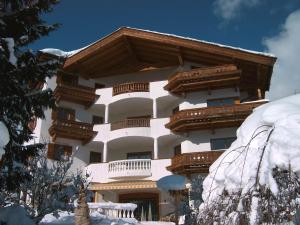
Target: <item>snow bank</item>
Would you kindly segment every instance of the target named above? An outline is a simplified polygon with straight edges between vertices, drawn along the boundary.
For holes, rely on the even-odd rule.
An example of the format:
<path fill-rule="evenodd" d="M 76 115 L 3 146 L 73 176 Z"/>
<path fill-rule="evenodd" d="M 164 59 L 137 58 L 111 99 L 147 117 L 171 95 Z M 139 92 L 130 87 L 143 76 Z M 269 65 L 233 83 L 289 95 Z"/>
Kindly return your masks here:
<path fill-rule="evenodd" d="M 200 207 L 200 209 L 211 202 L 217 200 L 219 195 L 226 189 L 230 194 L 242 189 L 242 194 L 248 192 L 254 185 L 257 180 L 260 184 L 270 188 L 273 194 L 277 195 L 278 189 L 277 184 L 272 174 L 272 169 L 276 167 L 283 170 L 291 169 L 295 173 L 300 176 L 300 94 L 298 94 L 269 103 L 256 108 L 254 112 L 246 119 L 237 132 L 237 139 L 228 150 L 226 150 L 210 168 L 209 174 L 203 183 L 203 198 L 204 202 Z M 261 160 L 260 168 L 257 177 L 257 169 Z M 267 144 L 264 150 L 266 142 Z"/>
<path fill-rule="evenodd" d="M 91 220 L 93 225 L 136 225 L 138 224 L 137 220 L 130 218 L 128 218 L 118 219 L 105 216 L 97 212 L 94 212 L 90 214 Z M 40 223 L 39 225 L 75 225 L 74 217 L 74 213 L 63 212 L 59 212 L 58 218 L 51 214 L 46 215 Z"/>

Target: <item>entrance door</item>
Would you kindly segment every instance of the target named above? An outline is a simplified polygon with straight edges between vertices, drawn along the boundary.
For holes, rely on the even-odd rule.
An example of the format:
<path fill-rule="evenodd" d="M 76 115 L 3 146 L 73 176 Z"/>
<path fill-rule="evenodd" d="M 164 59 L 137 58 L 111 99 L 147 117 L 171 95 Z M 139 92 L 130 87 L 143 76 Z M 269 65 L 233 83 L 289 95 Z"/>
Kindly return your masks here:
<path fill-rule="evenodd" d="M 130 193 L 128 194 L 123 194 L 119 195 L 119 202 L 122 203 L 132 203 L 137 204 L 137 208 L 134 212 L 134 215 L 137 220 L 142 221 L 158 221 L 159 219 L 159 205 L 158 207 L 159 199 L 159 195 L 156 193 Z"/>

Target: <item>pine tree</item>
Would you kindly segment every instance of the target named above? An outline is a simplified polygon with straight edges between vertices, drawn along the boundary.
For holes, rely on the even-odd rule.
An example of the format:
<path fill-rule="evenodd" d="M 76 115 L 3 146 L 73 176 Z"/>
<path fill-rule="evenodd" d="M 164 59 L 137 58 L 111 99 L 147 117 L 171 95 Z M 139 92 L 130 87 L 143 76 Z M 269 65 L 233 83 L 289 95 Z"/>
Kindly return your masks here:
<path fill-rule="evenodd" d="M 0 0 L 0 120 L 5 124 L 8 129 L 10 137 L 10 141 L 5 148 L 5 153 L 2 157 L 2 165 L 0 169 L 0 192 L 18 192 L 20 183 L 25 180 L 31 178 L 26 170 L 26 166 L 29 158 L 35 154 L 44 147 L 40 144 L 26 145 L 24 144 L 33 138 L 29 124 L 38 118 L 45 118 L 44 110 L 54 105 L 54 100 L 51 89 L 41 89 L 47 79 L 55 75 L 60 64 L 58 60 L 41 61 L 39 55 L 28 48 L 28 45 L 46 35 L 57 28 L 59 24 L 54 24 L 50 25 L 41 19 L 41 14 L 51 12 L 58 0 Z M 0 206 L 1 204 L 1 195 L 0 197 Z"/>

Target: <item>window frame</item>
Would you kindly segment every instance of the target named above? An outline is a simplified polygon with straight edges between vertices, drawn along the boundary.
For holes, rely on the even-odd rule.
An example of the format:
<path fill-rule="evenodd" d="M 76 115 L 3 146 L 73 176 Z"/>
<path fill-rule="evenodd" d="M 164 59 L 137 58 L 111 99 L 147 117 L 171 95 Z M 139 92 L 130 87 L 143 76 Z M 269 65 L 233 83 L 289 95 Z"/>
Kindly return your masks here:
<path fill-rule="evenodd" d="M 151 151 L 147 151 L 143 152 L 128 152 L 126 155 L 127 160 L 136 159 L 153 159 L 153 156 Z M 151 157 L 149 158 L 130 158 L 130 155 L 133 155 L 131 156 L 135 155 L 144 156 L 148 155 Z"/>
<path fill-rule="evenodd" d="M 228 106 L 238 104 L 240 103 L 240 98 L 236 96 L 232 97 L 217 98 L 207 99 L 207 107 L 215 107 Z M 228 100 L 231 99 L 233 100 L 233 104 L 225 104 L 213 105 L 209 105 L 209 101 L 210 102 L 216 101 L 214 102 Z"/>
<path fill-rule="evenodd" d="M 228 149 L 231 145 L 236 139 L 236 137 L 225 137 L 221 138 L 214 138 L 210 139 L 210 144 L 211 150 L 221 150 Z M 222 147 L 224 148 L 215 148 L 215 146 L 213 145 L 217 145 L 212 143 L 214 142 L 212 141 L 221 141 L 219 140 L 223 140 L 227 141 L 224 146 L 226 147 Z M 231 143 L 228 145 L 229 141 Z M 226 146 L 228 146 L 227 148 Z"/>
<path fill-rule="evenodd" d="M 89 160 L 89 164 L 96 163 L 102 163 L 102 154 L 101 152 L 91 151 L 90 150 Z M 91 159 L 95 159 L 95 157 L 91 157 L 94 155 L 95 156 L 96 154 L 96 159 L 98 157 L 100 156 L 100 160 L 93 160 Z"/>

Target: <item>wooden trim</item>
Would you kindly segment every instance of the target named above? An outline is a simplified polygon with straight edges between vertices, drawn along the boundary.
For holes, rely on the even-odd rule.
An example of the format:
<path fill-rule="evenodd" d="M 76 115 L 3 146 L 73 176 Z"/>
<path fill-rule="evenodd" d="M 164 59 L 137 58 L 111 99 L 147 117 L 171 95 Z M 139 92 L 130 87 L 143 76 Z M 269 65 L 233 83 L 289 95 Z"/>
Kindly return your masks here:
<path fill-rule="evenodd" d="M 54 158 L 56 157 L 55 156 L 56 152 L 55 154 L 56 147 L 62 146 L 64 150 L 64 154 L 69 155 L 67 156 L 71 156 L 72 154 L 72 146 L 65 145 L 52 143 L 49 143 L 48 145 L 47 154 L 47 158 L 53 160 L 58 160 Z"/>
<path fill-rule="evenodd" d="M 92 138 L 96 136 L 97 132 L 93 131 L 93 126 L 92 124 L 75 121 L 69 120 L 54 120 L 51 127 L 49 129 L 49 133 L 51 136 L 54 142 L 55 142 L 58 137 L 63 138 L 79 140 L 81 140 L 83 145 L 89 142 Z"/>
<path fill-rule="evenodd" d="M 121 121 L 113 122 L 111 124 L 111 131 L 125 128 L 140 127 L 150 127 L 150 118 L 146 118 L 148 117 L 144 118 L 140 118 L 128 119 L 130 118 Z"/>
<path fill-rule="evenodd" d="M 217 66 L 211 67 L 207 67 L 195 69 L 188 71 L 179 72 L 172 76 L 168 80 L 168 84 L 164 88 L 164 89 L 176 94 L 194 91 L 222 88 L 234 87 L 238 87 L 240 82 L 241 71 L 234 65 L 231 64 L 227 65 Z"/>
<path fill-rule="evenodd" d="M 172 172 L 175 173 L 180 174 L 201 173 L 208 173 L 210 165 L 225 151 L 204 151 L 202 152 L 184 153 L 173 157 L 171 160 L 171 164 L 167 169 Z"/>
<path fill-rule="evenodd" d="M 149 92 L 149 82 L 133 82 L 129 83 L 126 83 L 113 86 L 113 96 L 125 93 L 138 92 Z"/>
<path fill-rule="evenodd" d="M 267 102 L 254 102 L 252 103 L 246 103 L 234 105 L 220 106 L 215 106 L 199 108 L 189 109 L 179 111 L 170 117 L 170 122 L 165 125 L 165 127 L 170 129 L 174 132 L 185 132 L 191 130 L 213 129 L 218 128 L 233 127 L 238 126 L 252 113 L 253 109 Z"/>
<path fill-rule="evenodd" d="M 99 97 L 95 92 L 95 88 L 92 88 L 79 85 L 59 84 L 58 83 L 53 93 L 57 102 L 60 102 L 61 100 L 83 105 L 87 108 L 91 106 L 98 98 Z"/>
<path fill-rule="evenodd" d="M 131 181 L 133 182 L 127 181 L 125 181 L 123 182 L 102 183 L 92 183 L 89 188 L 91 190 L 119 190 L 144 189 L 157 189 L 157 186 L 155 181 L 135 181 L 137 182 Z"/>
<path fill-rule="evenodd" d="M 194 40 L 187 39 L 180 37 L 176 37 L 168 35 L 161 34 L 149 31 L 145 31 L 129 28 L 122 28 L 101 39 L 88 47 L 68 58 L 65 63 L 64 68 L 70 67 L 73 63 L 82 61 L 85 58 L 89 56 L 94 54 L 102 48 L 109 44 L 111 44 L 122 36 L 130 37 L 135 39 L 146 40 L 159 43 L 163 45 L 172 46 L 179 46 L 185 48 L 192 49 L 198 51 L 211 53 L 231 58 L 234 58 L 272 66 L 275 63 L 276 59 L 275 57 L 267 56 L 256 54 L 238 49 L 233 48 L 224 46 L 220 46 L 216 44 L 202 42 Z"/>

